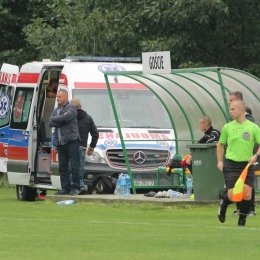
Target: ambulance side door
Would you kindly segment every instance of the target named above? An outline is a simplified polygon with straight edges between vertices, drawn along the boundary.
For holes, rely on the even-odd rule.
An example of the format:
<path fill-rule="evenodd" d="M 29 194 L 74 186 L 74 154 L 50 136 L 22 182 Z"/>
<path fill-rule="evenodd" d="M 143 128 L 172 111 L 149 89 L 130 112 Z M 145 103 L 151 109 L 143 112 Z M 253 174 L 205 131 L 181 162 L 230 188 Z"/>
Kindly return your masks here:
<path fill-rule="evenodd" d="M 13 97 L 19 71 L 19 67 L 17 66 L 4 63 L 1 68 L 0 75 L 0 172 L 5 172 L 6 174 L 7 170 L 8 150 L 9 136 L 10 117 L 12 105 Z"/>
<path fill-rule="evenodd" d="M 10 115 L 12 100 L 14 92 L 14 87 L 10 86 L 2 85 L 0 85 L 0 172 L 7 172 L 8 149 L 8 141 L 9 131 Z"/>
<path fill-rule="evenodd" d="M 32 132 L 32 126 L 34 110 L 33 101 L 35 87 L 16 87 L 13 104 L 11 116 L 9 134 L 8 157 L 7 167 L 8 175 L 8 179 L 10 184 L 14 184 L 29 185 L 31 172 L 31 162 L 29 154 L 32 141 L 33 137 Z"/>

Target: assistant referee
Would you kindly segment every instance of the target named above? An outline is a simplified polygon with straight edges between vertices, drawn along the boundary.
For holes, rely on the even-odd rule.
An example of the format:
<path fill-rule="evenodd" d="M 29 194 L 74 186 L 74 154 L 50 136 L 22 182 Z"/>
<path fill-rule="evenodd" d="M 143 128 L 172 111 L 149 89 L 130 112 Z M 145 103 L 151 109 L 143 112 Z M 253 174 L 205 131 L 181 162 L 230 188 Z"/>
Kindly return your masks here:
<path fill-rule="evenodd" d="M 253 164 L 255 163 L 260 154 L 260 146 L 257 151 L 253 156 L 254 143 L 260 144 L 260 129 L 256 124 L 246 119 L 245 114 L 245 103 L 241 100 L 235 100 L 230 105 L 230 116 L 234 119 L 229 123 L 225 124 L 221 132 L 221 136 L 217 145 L 217 158 L 218 162 L 217 167 L 222 171 L 223 171 L 225 183 L 228 190 L 227 195 L 225 195 L 219 206 L 218 217 L 220 222 L 224 223 L 225 222 L 227 206 L 234 202 L 232 202 L 233 189 L 235 184 L 241 173 L 248 163 L 249 161 L 250 165 L 244 186 L 243 195 L 238 223 L 239 226 L 245 226 L 247 216 L 250 206 L 250 202 L 253 186 L 254 188 L 254 180 L 255 176 Z M 223 165 L 224 148 L 227 144 L 227 150 L 225 156 L 225 161 Z"/>

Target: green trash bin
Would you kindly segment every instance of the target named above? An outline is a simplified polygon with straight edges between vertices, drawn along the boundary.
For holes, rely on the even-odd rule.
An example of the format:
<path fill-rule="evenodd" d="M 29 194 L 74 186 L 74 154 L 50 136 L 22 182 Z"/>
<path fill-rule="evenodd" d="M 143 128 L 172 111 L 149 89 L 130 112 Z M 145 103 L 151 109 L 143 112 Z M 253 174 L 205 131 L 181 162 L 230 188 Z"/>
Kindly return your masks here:
<path fill-rule="evenodd" d="M 220 191 L 224 186 L 224 179 L 223 174 L 217 167 L 216 143 L 212 143 L 208 144 L 194 144 L 188 145 L 185 147 L 190 148 L 192 156 L 192 174 L 193 180 L 194 200 L 199 201 L 219 200 L 219 195 Z"/>

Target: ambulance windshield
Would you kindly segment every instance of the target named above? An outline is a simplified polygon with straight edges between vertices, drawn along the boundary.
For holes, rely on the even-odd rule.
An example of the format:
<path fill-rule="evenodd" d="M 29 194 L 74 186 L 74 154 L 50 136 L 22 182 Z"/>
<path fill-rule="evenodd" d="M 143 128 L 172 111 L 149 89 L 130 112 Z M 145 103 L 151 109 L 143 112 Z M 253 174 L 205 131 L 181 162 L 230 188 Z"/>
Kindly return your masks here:
<path fill-rule="evenodd" d="M 150 90 L 124 89 L 113 89 L 113 97 L 121 127 L 134 128 L 157 128 L 172 129 L 171 123 L 168 115 L 164 107 L 158 99 Z M 107 89 L 75 89 L 73 92 L 73 97 L 81 100 L 83 109 L 94 119 L 94 121 L 99 128 L 103 127 L 105 128 L 109 127 L 112 128 L 116 127 L 115 117 L 114 116 Z"/>

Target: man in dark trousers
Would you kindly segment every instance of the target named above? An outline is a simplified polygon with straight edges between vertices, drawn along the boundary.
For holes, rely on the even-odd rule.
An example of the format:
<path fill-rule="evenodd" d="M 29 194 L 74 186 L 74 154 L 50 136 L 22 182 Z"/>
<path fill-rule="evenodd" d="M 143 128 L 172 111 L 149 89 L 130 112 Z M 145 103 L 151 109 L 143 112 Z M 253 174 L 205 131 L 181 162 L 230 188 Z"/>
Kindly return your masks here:
<path fill-rule="evenodd" d="M 245 226 L 247 217 L 250 207 L 250 201 L 254 184 L 255 173 L 253 164 L 255 163 L 260 154 L 260 129 L 256 124 L 246 119 L 245 114 L 245 103 L 241 100 L 233 100 L 230 105 L 230 115 L 233 120 L 229 123 L 225 124 L 222 129 L 220 138 L 217 147 L 217 158 L 218 162 L 217 166 L 223 173 L 226 186 L 228 190 L 220 204 L 218 212 L 218 218 L 221 223 L 224 223 L 226 218 L 226 212 L 227 208 L 232 202 L 233 189 L 238 178 L 249 162 L 250 166 L 243 186 L 243 196 L 241 204 L 239 217 L 238 226 Z M 255 143 L 259 144 L 257 152 L 253 155 L 253 148 Z M 223 163 L 224 153 L 225 155 L 225 159 Z M 225 146 L 227 147 L 226 152 L 225 151 Z"/>
<path fill-rule="evenodd" d="M 242 92 L 238 91 L 234 91 L 229 94 L 229 100 L 228 104 L 230 107 L 231 102 L 235 100 L 243 100 L 243 96 Z M 248 215 L 249 216 L 256 216 L 255 205 L 255 192 L 254 187 L 252 190 L 252 194 L 250 202 L 250 209 Z M 248 107 L 246 107 L 245 115 L 246 119 L 252 121 L 250 122 L 255 122 L 254 118 L 253 118 L 251 109 Z M 241 202 L 237 202 L 236 205 L 237 209 L 233 212 L 233 216 L 238 216 L 240 212 L 240 210 Z M 254 154 L 257 150 L 258 149 L 258 145 L 255 145 L 253 153 L 254 151 Z M 230 122 L 231 121 L 234 119 L 230 118 Z"/>
<path fill-rule="evenodd" d="M 60 89 L 57 94 L 57 99 L 58 107 L 54 109 L 49 119 L 49 127 L 55 127 L 54 136 L 54 144 L 58 152 L 59 167 L 59 171 L 61 184 L 62 189 L 54 194 L 57 195 L 66 195 L 64 194 L 77 195 L 80 191 L 79 166 L 79 135 L 77 115 L 77 111 L 75 106 L 68 101 L 68 92 L 64 89 Z M 71 166 L 72 178 L 72 182 L 71 184 L 68 162 L 69 162 Z"/>
<path fill-rule="evenodd" d="M 95 124 L 92 117 L 91 116 L 87 114 L 87 112 L 81 109 L 82 107 L 80 99 L 76 98 L 75 98 L 70 101 L 70 102 L 76 106 L 77 112 L 78 126 L 80 138 L 79 149 L 79 158 L 80 160 L 79 165 L 80 187 L 80 193 L 78 194 L 83 194 L 87 193 L 88 189 L 84 182 L 84 175 L 85 157 L 87 151 L 87 155 L 92 155 L 96 146 L 99 137 L 99 133 Z M 89 146 L 87 148 L 89 133 L 91 136 L 91 141 Z"/>

